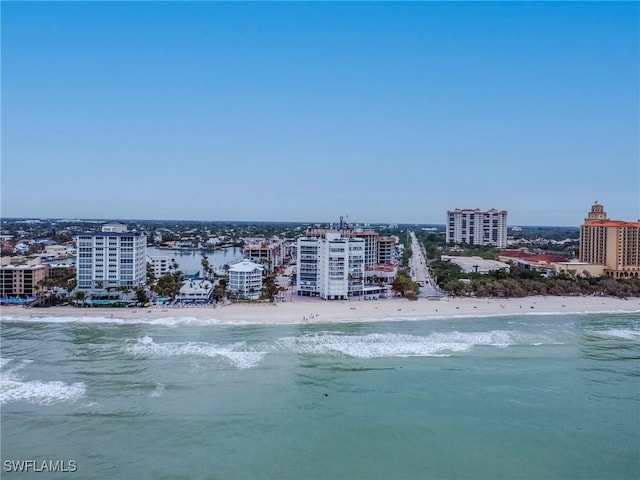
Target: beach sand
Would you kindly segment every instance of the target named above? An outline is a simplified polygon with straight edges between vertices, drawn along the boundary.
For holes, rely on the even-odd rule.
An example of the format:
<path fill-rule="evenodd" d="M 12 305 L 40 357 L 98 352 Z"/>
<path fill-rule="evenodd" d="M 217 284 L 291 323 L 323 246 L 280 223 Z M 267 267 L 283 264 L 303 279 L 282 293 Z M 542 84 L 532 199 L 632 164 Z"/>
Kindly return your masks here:
<path fill-rule="evenodd" d="M 183 319 L 177 323 L 220 324 L 286 324 L 428 319 L 436 318 L 531 314 L 640 312 L 640 298 L 621 299 L 606 297 L 544 297 L 540 296 L 508 299 L 452 298 L 437 300 L 420 299 L 416 301 L 397 298 L 374 300 L 353 299 L 344 301 L 326 301 L 316 298 L 293 297 L 293 300 L 274 304 L 234 304 L 212 307 L 200 307 L 94 308 L 54 307 L 27 309 L 15 306 L 0 306 L 0 316 L 5 319 L 46 318 L 74 318 L 116 319 L 160 323 L 174 319 Z"/>

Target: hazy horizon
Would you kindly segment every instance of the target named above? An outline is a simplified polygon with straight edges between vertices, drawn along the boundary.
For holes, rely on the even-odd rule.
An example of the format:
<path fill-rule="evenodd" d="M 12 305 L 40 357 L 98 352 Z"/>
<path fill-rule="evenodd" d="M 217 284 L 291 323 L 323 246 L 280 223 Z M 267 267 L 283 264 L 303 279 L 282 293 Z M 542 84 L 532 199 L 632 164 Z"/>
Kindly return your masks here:
<path fill-rule="evenodd" d="M 27 217 L 139 219 L 236 218 L 223 221 L 337 222 L 341 214 L 354 223 L 443 224 L 448 209 L 469 208 L 508 210 L 508 225 L 579 226 L 596 200 L 604 206 L 610 218 L 628 221 L 640 220 L 640 3 L 488 2 L 301 2 L 2 2 L 2 217 Z"/>
<path fill-rule="evenodd" d="M 8 220 L 15 221 L 48 221 L 73 222 L 98 223 L 117 222 L 160 222 L 167 223 L 171 222 L 188 223 L 209 223 L 232 224 L 236 223 L 249 224 L 310 224 L 319 225 L 338 224 L 339 220 L 334 221 L 330 220 L 323 221 L 305 220 L 307 221 L 267 220 L 228 220 L 186 219 L 164 219 L 142 218 L 82 218 L 60 217 L 2 217 L 2 221 Z M 432 226 L 445 227 L 446 223 L 430 222 L 404 222 L 382 221 L 380 222 L 361 222 L 357 223 L 353 222 L 354 225 L 403 225 Z M 542 225 L 508 224 L 508 228 L 518 227 L 531 228 L 572 228 L 579 229 L 581 225 Z"/>

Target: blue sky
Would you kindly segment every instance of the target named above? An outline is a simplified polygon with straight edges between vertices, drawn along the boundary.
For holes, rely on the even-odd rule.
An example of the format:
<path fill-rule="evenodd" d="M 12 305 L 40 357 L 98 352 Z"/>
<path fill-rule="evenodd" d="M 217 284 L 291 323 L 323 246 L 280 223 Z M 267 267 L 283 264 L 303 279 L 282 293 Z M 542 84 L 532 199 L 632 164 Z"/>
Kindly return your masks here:
<path fill-rule="evenodd" d="M 604 205 L 611 218 L 633 221 L 640 218 L 640 7 L 638 3 L 432 3 L 358 2 L 354 3 L 78 2 L 2 2 L 2 217 L 67 217 L 71 218 L 334 221 L 342 214 L 357 222 L 444 223 L 447 208 L 507 209 L 511 225 L 579 225 L 595 199 Z"/>

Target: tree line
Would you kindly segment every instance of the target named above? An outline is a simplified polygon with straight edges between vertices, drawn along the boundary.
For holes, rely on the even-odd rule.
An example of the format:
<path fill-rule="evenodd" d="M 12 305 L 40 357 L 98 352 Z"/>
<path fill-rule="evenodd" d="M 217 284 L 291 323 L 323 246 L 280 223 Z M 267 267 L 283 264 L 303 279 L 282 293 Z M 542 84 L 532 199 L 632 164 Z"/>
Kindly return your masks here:
<path fill-rule="evenodd" d="M 430 267 L 439 287 L 451 295 L 456 296 L 499 297 L 520 297 L 541 295 L 562 296 L 594 295 L 611 296 L 623 298 L 640 296 L 640 278 L 618 279 L 606 276 L 594 277 L 586 273 L 581 276 L 574 274 L 561 273 L 549 278 L 536 271 L 513 267 L 510 272 L 494 271 L 487 274 L 469 273 L 463 273 L 460 267 L 450 262 L 438 260 L 431 263 Z"/>

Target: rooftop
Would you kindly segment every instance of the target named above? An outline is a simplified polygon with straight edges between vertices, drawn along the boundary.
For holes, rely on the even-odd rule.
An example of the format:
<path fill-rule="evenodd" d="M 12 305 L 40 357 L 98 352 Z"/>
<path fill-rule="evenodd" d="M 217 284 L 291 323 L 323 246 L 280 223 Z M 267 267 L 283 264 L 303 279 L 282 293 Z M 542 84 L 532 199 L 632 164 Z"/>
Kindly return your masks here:
<path fill-rule="evenodd" d="M 262 270 L 264 269 L 263 265 L 258 264 L 248 260 L 244 260 L 229 267 L 229 272 L 253 272 L 257 269 Z"/>

